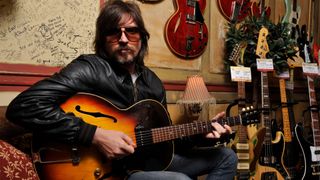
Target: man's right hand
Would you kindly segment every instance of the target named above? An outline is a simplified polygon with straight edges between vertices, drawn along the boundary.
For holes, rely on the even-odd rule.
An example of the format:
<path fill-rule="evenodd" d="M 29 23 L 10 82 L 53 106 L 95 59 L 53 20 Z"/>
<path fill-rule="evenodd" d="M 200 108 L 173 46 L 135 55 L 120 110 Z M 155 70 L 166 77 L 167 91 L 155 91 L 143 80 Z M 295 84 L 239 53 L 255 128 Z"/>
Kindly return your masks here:
<path fill-rule="evenodd" d="M 101 128 L 97 128 L 95 133 L 93 139 L 92 143 L 98 147 L 99 149 L 107 158 L 112 159 L 118 159 L 123 157 L 134 153 L 134 149 L 136 146 L 131 138 L 127 135 L 122 132 L 113 130 L 106 130 Z"/>

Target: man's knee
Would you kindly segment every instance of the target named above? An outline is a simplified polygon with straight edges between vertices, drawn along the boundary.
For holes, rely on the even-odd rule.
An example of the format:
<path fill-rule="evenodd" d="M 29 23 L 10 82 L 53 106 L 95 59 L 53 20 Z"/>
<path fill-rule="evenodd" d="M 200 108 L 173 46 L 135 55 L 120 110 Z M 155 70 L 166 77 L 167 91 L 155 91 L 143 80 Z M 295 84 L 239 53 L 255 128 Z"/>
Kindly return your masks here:
<path fill-rule="evenodd" d="M 139 172 L 132 173 L 128 179 L 129 180 L 151 180 L 149 179 L 156 180 L 169 180 L 167 179 L 174 180 L 192 180 L 190 177 L 182 173 L 169 171 L 148 171 L 150 172 L 139 171 Z"/>
<path fill-rule="evenodd" d="M 226 157 L 224 162 L 227 166 L 236 168 L 237 167 L 238 159 L 237 155 L 236 154 L 232 149 L 228 148 L 223 148 L 223 152 L 225 156 Z"/>

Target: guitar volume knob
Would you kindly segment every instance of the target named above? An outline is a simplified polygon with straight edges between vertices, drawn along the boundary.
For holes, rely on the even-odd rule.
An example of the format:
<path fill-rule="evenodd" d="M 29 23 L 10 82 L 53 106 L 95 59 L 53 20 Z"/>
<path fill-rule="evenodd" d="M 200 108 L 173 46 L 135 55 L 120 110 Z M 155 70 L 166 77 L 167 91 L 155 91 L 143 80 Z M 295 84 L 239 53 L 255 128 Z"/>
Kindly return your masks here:
<path fill-rule="evenodd" d="M 101 169 L 100 168 L 96 168 L 94 171 L 94 176 L 97 177 L 101 176 Z"/>

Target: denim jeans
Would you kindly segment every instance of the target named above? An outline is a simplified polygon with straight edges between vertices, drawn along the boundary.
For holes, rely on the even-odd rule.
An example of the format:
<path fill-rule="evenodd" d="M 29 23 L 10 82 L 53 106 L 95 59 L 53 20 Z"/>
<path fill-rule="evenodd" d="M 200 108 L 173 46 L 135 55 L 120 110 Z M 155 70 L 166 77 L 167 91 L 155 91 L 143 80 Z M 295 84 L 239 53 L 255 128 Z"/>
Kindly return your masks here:
<path fill-rule="evenodd" d="M 189 152 L 181 154 L 175 154 L 172 162 L 168 168 L 164 171 L 142 171 L 136 172 L 132 174 L 128 177 L 128 180 L 190 180 L 195 179 L 199 176 L 207 174 L 207 180 L 232 180 L 236 174 L 237 164 L 237 157 L 235 153 L 229 148 L 221 147 L 217 148 L 213 148 L 201 148 L 193 149 Z"/>

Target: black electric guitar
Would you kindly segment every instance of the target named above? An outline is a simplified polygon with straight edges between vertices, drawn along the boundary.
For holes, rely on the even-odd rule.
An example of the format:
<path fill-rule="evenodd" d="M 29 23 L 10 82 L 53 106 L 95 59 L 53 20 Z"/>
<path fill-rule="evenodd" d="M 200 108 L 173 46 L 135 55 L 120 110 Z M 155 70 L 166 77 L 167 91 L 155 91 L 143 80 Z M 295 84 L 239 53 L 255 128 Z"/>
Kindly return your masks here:
<path fill-rule="evenodd" d="M 268 84 L 268 73 L 261 71 L 261 93 L 262 100 L 261 98 L 262 107 L 264 110 L 262 114 L 262 118 L 265 129 L 265 135 L 262 150 L 259 157 L 259 163 L 257 163 L 255 172 L 254 179 L 283 179 L 289 176 L 285 169 L 280 163 L 281 157 L 276 156 L 273 150 L 275 143 L 281 150 L 281 154 L 283 154 L 283 150 L 285 145 L 283 139 L 283 134 L 279 131 L 277 132 L 277 136 L 275 140 L 272 140 L 272 124 L 270 116 L 270 100 Z M 268 29 L 262 27 L 259 33 L 258 41 L 257 45 L 256 54 L 261 58 L 266 58 L 266 55 L 269 50 L 266 38 L 268 34 Z"/>
<path fill-rule="evenodd" d="M 319 109 L 317 104 L 316 93 L 314 83 L 314 77 L 310 75 L 307 75 L 307 79 L 309 99 L 311 119 L 312 132 L 313 136 L 313 143 L 309 142 L 304 138 L 303 133 L 303 129 L 301 125 L 296 125 L 295 130 L 296 135 L 299 143 L 301 147 L 303 150 L 304 165 L 303 174 L 301 179 L 304 180 L 316 180 L 320 179 L 320 138 L 319 115 Z M 308 51 L 306 47 L 307 45 L 306 43 L 305 45 L 304 51 L 305 55 L 305 62 L 310 64 L 311 60 L 310 62 Z"/>
<path fill-rule="evenodd" d="M 123 179 L 121 172 L 129 172 L 142 170 L 147 171 L 158 170 L 164 170 L 168 167 L 172 160 L 174 151 L 172 140 L 183 137 L 188 136 L 207 133 L 212 131 L 212 121 L 196 121 L 192 123 L 172 125 L 166 109 L 158 102 L 150 99 L 140 101 L 126 109 L 120 109 L 102 97 L 86 93 L 78 93 L 67 100 L 61 107 L 66 112 L 81 118 L 86 122 L 104 129 L 120 131 L 131 137 L 137 146 L 135 153 L 119 160 L 112 161 L 103 157 L 94 147 L 86 147 L 82 146 L 76 147 L 66 144 L 57 143 L 47 140 L 45 142 L 35 143 L 33 147 L 33 158 L 41 178 L 46 179 L 64 179 Z M 244 112 L 238 116 L 217 120 L 219 124 L 238 125 L 246 125 L 259 122 L 258 117 L 259 111 L 253 110 Z"/>
<path fill-rule="evenodd" d="M 300 179 L 300 173 L 302 165 L 301 160 L 301 149 L 299 145 L 296 137 L 294 133 L 295 120 L 294 116 L 293 107 L 294 102 L 293 101 L 293 85 L 294 87 L 293 80 L 293 67 L 290 70 L 290 81 L 286 80 L 280 77 L 279 82 L 280 93 L 281 105 L 282 117 L 283 125 L 282 130 L 284 134 L 285 147 L 283 155 L 281 159 L 281 165 L 285 168 L 289 175 L 286 179 Z M 287 82 L 287 87 L 286 85 Z M 288 99 L 287 97 L 288 94 Z"/>

